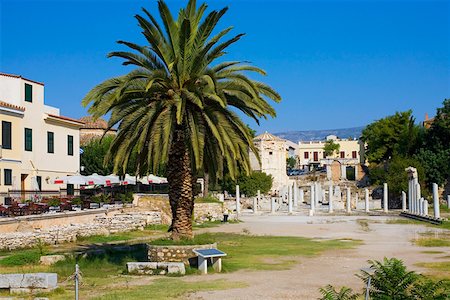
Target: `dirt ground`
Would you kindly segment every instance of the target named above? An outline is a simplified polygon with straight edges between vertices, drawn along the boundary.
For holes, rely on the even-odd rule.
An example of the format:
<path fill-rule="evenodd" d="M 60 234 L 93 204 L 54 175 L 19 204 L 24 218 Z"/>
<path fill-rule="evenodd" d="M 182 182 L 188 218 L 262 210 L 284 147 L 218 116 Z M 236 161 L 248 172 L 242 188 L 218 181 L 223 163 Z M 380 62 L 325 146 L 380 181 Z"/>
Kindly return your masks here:
<path fill-rule="evenodd" d="M 385 222 L 396 217 L 364 216 L 328 216 L 324 217 L 255 215 L 242 216 L 243 223 L 229 224 L 215 228 L 211 228 L 203 231 L 239 233 L 248 230 L 255 235 L 299 236 L 322 239 L 336 239 L 347 238 L 363 240 L 363 244 L 354 249 L 346 250 L 328 251 L 317 257 L 300 257 L 297 263 L 291 269 L 282 271 L 242 271 L 226 274 L 214 274 L 208 275 L 208 280 L 217 279 L 224 279 L 247 283 L 248 287 L 216 291 L 199 292 L 189 295 L 189 299 L 317 299 L 320 295 L 318 289 L 328 284 L 338 287 L 345 285 L 359 292 L 364 288 L 360 279 L 353 275 L 361 269 L 368 266 L 367 260 L 381 260 L 385 257 L 395 257 L 403 260 L 410 269 L 420 272 L 427 271 L 414 265 L 417 263 L 442 261 L 450 251 L 450 247 L 419 247 L 410 242 L 421 233 L 431 232 L 438 237 L 444 230 L 420 225 L 389 224 Z M 185 279 L 191 281 L 203 280 L 201 275 Z M 435 250 L 445 252 L 440 254 L 428 254 L 422 252 Z"/>

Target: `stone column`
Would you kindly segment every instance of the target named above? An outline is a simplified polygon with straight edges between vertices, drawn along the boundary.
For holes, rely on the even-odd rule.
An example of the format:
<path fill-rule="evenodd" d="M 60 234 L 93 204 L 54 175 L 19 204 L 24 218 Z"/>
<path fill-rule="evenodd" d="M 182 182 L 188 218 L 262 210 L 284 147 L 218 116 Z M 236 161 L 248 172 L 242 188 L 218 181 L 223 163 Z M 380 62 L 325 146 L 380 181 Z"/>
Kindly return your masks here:
<path fill-rule="evenodd" d="M 403 190 L 402 193 L 402 211 L 405 212 L 407 211 L 406 206 L 406 194 Z"/>
<path fill-rule="evenodd" d="M 432 184 L 433 192 L 433 201 L 434 217 L 436 218 L 440 218 L 440 209 L 439 204 L 438 189 L 438 185 L 435 183 Z"/>
<path fill-rule="evenodd" d="M 429 206 L 428 201 L 425 200 L 424 203 L 424 215 L 427 216 L 428 216 L 428 204 Z"/>
<path fill-rule="evenodd" d="M 411 208 L 412 202 L 412 182 L 410 178 L 408 181 L 408 212 L 412 213 L 411 212 L 412 206 Z"/>
<path fill-rule="evenodd" d="M 271 213 L 275 213 L 276 209 L 276 199 L 277 198 L 273 197 L 271 199 Z"/>
<path fill-rule="evenodd" d="M 294 187 L 290 185 L 289 187 L 288 200 L 288 212 L 290 215 L 293 211 L 293 194 L 292 187 Z"/>
<path fill-rule="evenodd" d="M 236 211 L 238 215 L 240 212 L 240 196 L 239 185 L 236 185 Z"/>
<path fill-rule="evenodd" d="M 253 213 L 257 214 L 255 213 L 257 213 L 258 199 L 257 197 L 254 197 L 253 202 Z"/>
<path fill-rule="evenodd" d="M 341 179 L 345 179 L 343 180 L 347 179 L 346 176 L 346 166 L 342 164 L 341 165 Z"/>
<path fill-rule="evenodd" d="M 358 169 L 359 165 L 357 163 L 354 167 L 355 173 L 354 171 L 355 177 L 355 181 L 358 181 Z"/>
<path fill-rule="evenodd" d="M 304 202 L 304 191 L 305 190 L 301 189 L 299 191 L 299 202 L 302 203 Z"/>
<path fill-rule="evenodd" d="M 297 183 L 298 182 L 294 181 L 293 188 L 293 194 L 294 196 L 293 201 L 293 205 L 294 207 L 298 207 L 298 190 Z"/>
<path fill-rule="evenodd" d="M 332 213 L 333 211 L 333 188 L 332 184 L 330 184 L 328 189 L 329 193 L 329 213 Z"/>
<path fill-rule="evenodd" d="M 420 198 L 419 203 L 419 209 L 418 214 L 421 216 L 423 216 L 424 212 L 423 213 L 424 203 L 425 200 L 422 198 Z"/>
<path fill-rule="evenodd" d="M 357 191 L 355 194 L 355 210 L 359 209 L 358 208 L 359 194 Z"/>
<path fill-rule="evenodd" d="M 311 186 L 311 194 L 310 211 L 310 215 L 313 215 L 315 210 L 315 186 L 313 183 Z"/>
<path fill-rule="evenodd" d="M 351 191 L 349 187 L 347 187 L 347 193 L 346 197 L 347 195 L 346 204 L 347 202 L 346 207 L 347 213 L 350 213 L 351 211 Z"/>
<path fill-rule="evenodd" d="M 447 195 L 447 205 L 450 210 L 450 195 Z"/>
<path fill-rule="evenodd" d="M 332 165 L 328 164 L 326 166 L 327 179 L 330 180 L 332 179 L 332 173 L 331 166 Z"/>
<path fill-rule="evenodd" d="M 257 190 L 257 202 L 260 203 L 261 201 L 261 194 L 260 190 Z"/>
<path fill-rule="evenodd" d="M 420 199 L 421 199 L 421 188 L 419 183 L 415 183 L 415 189 L 414 189 L 416 193 L 415 199 L 416 201 L 415 209 L 415 213 L 418 214 L 419 212 L 419 207 L 418 207 Z"/>
<path fill-rule="evenodd" d="M 365 212 L 369 212 L 369 191 L 366 187 L 365 192 Z"/>
<path fill-rule="evenodd" d="M 388 212 L 388 187 L 387 183 L 384 183 L 383 186 L 383 207 L 384 205 L 383 209 L 385 213 Z"/>

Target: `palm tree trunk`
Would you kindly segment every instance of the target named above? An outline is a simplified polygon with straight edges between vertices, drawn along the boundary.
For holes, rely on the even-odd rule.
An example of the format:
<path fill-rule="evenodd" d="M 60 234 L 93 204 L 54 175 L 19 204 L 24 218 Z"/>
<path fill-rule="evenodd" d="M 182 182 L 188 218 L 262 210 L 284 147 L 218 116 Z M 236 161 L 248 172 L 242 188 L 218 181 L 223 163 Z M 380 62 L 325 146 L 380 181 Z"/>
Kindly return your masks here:
<path fill-rule="evenodd" d="M 194 178 L 191 166 L 191 159 L 185 143 L 183 131 L 180 129 L 175 131 L 174 137 L 169 155 L 167 170 L 169 189 L 169 198 L 172 214 L 171 235 L 172 239 L 177 240 L 181 238 L 193 238 L 192 225 L 192 215 L 194 206 L 193 191 L 193 184 Z"/>
<path fill-rule="evenodd" d="M 208 197 L 209 193 L 209 173 L 206 169 L 205 171 L 204 176 L 204 190 L 202 191 L 203 193 L 203 197 Z"/>

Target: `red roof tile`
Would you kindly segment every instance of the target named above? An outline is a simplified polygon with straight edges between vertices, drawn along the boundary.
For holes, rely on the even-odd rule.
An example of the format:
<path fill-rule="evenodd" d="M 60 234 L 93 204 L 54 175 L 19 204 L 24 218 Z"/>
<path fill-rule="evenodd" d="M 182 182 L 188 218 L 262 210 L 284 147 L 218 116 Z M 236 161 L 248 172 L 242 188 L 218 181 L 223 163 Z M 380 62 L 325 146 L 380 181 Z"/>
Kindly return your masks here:
<path fill-rule="evenodd" d="M 51 114 L 49 114 L 47 115 L 53 118 L 61 119 L 62 120 L 69 121 L 73 122 L 78 123 L 81 125 L 82 125 L 85 123 L 76 119 L 71 118 L 63 116 L 59 116 Z"/>
<path fill-rule="evenodd" d="M 12 109 L 23 111 L 25 111 L 25 108 L 23 107 L 14 105 L 6 102 L 0 101 L 0 106 Z"/>

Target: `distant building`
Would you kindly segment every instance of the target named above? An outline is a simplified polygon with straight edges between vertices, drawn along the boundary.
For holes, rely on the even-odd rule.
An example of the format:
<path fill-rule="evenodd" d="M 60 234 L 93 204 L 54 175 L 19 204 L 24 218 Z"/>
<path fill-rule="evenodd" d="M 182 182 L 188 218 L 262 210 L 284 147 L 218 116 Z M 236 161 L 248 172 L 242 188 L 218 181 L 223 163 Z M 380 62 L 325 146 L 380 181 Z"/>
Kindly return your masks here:
<path fill-rule="evenodd" d="M 40 190 L 56 190 L 60 187 L 51 183 L 53 178 L 60 176 L 72 175 L 79 172 L 80 165 L 79 152 L 79 129 L 83 126 L 83 122 L 60 115 L 59 109 L 44 104 L 44 84 L 39 82 L 24 78 L 20 76 L 0 73 L 0 117 L 1 121 L 0 142 L 0 192 L 8 192 L 8 190 L 35 190 L 38 186 Z"/>
<path fill-rule="evenodd" d="M 254 145 L 258 150 L 260 159 L 259 163 L 254 153 L 250 153 L 251 166 L 253 171 L 260 171 L 272 175 L 273 179 L 272 192 L 279 190 L 288 183 L 288 177 L 286 173 L 286 141 L 269 133 L 266 132 L 260 135 L 259 135 L 253 139 Z"/>
<path fill-rule="evenodd" d="M 108 130 L 108 124 L 104 119 L 100 118 L 96 120 L 91 116 L 86 116 L 78 119 L 85 124 L 80 129 L 80 145 L 82 146 L 86 144 L 93 139 L 100 138 L 104 135 L 117 135 L 117 130 L 112 128 Z"/>
<path fill-rule="evenodd" d="M 432 125 L 434 121 L 434 118 L 429 118 L 428 113 L 426 113 L 425 116 L 425 120 L 423 122 L 423 126 L 424 128 L 429 129 Z"/>
<path fill-rule="evenodd" d="M 333 135 L 326 136 L 326 141 L 303 141 L 299 142 L 298 155 L 300 168 L 305 169 L 311 169 L 319 167 L 326 167 L 328 178 L 335 181 L 344 179 L 347 179 L 347 168 L 353 168 L 356 180 L 359 180 L 363 176 L 361 165 L 365 163 L 364 152 L 364 144 L 362 141 L 355 139 L 340 139 Z M 325 142 L 331 140 L 340 145 L 339 146 L 339 151 L 327 156 L 324 150 Z"/>

